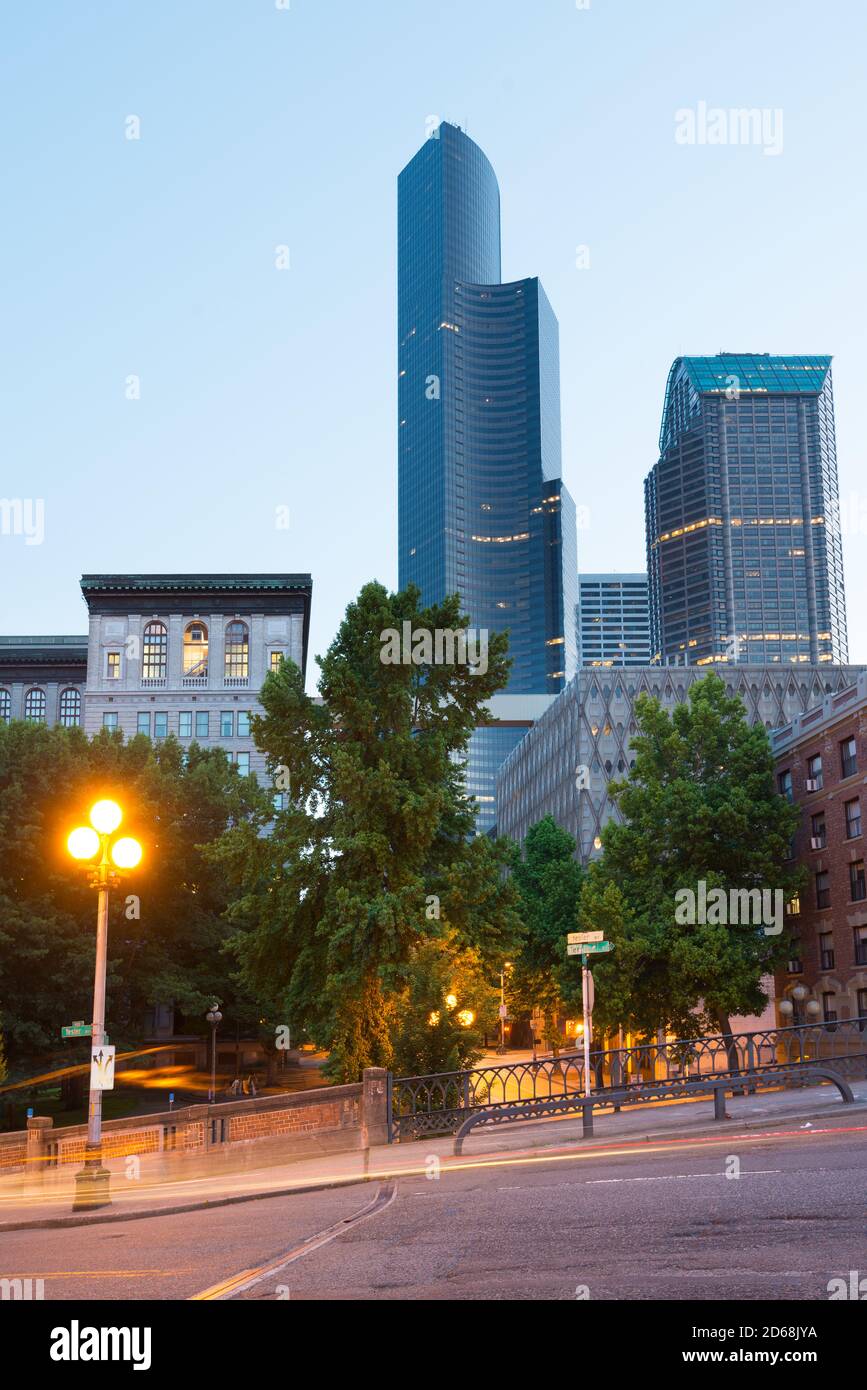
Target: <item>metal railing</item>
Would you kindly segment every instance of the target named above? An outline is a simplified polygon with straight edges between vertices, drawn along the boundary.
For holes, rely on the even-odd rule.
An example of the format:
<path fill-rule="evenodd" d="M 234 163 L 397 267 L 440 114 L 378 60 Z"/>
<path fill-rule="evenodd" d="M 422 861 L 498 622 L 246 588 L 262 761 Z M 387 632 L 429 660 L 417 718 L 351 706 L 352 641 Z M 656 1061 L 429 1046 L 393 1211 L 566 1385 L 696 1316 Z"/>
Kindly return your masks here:
<path fill-rule="evenodd" d="M 833 1062 L 835 1069 L 845 1076 L 867 1077 L 867 1020 L 866 1016 L 854 1020 L 790 1026 L 746 1033 L 662 1042 L 639 1042 L 629 1047 L 591 1051 L 590 1058 L 590 1090 L 596 1092 L 652 1086 L 657 1083 L 695 1080 L 711 1076 L 734 1076 L 818 1062 Z M 472 1110 L 548 1100 L 584 1092 L 584 1054 L 569 1052 L 557 1058 L 501 1064 L 426 1076 L 390 1077 L 388 1083 L 388 1121 L 390 1141 L 456 1131 Z"/>

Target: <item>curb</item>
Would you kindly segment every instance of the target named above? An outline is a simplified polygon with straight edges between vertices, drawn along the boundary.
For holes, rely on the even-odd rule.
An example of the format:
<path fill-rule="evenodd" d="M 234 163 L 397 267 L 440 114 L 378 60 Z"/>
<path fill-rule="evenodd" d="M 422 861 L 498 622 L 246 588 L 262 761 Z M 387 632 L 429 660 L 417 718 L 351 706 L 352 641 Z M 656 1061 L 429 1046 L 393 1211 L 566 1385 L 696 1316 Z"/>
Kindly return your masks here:
<path fill-rule="evenodd" d="M 0 1223 L 0 1233 L 8 1232 L 98 1225 L 184 1214 L 195 1211 L 208 1210 L 254 1201 L 332 1190 L 387 1179 L 398 1180 L 403 1176 L 410 1176 L 417 1170 L 408 1168 L 406 1174 L 373 1172 L 296 1187 L 282 1187 L 228 1197 L 218 1197 L 163 1207 L 83 1215 L 79 1214 Z M 612 1147 L 620 1143 L 659 1143 L 668 1140 L 680 1141 L 710 1135 L 725 1136 L 716 1121 L 684 1130 L 655 1132 L 618 1136 L 609 1141 Z M 824 1119 L 829 1117 L 827 1108 L 820 1112 L 809 1110 L 756 1120 L 736 1121 L 740 1130 L 762 1130 L 795 1121 Z M 857 1101 L 844 1109 L 847 1116 L 867 1113 L 867 1101 Z M 552 1140 L 550 1144 L 544 1143 L 529 1146 L 538 1151 L 556 1147 L 563 1149 L 563 1141 Z M 583 1146 L 583 1137 L 577 1135 L 571 1143 L 577 1150 Z M 600 1136 L 593 1135 L 593 1143 L 607 1142 Z M 474 1156 L 483 1160 L 487 1155 L 480 1153 Z M 836 1106 L 830 1115 L 841 1113 Z"/>

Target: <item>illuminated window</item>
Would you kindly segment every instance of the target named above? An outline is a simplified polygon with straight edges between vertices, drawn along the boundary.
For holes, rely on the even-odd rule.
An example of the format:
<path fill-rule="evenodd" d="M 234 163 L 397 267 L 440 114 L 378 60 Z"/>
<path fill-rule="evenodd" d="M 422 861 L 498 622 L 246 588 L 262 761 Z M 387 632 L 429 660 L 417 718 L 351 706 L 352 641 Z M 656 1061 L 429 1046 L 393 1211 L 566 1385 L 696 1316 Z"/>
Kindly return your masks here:
<path fill-rule="evenodd" d="M 81 693 L 75 688 L 66 688 L 61 693 L 59 707 L 59 721 L 63 726 L 70 727 L 79 725 L 81 710 Z"/>
<path fill-rule="evenodd" d="M 270 668 L 271 672 L 275 672 L 279 671 L 283 658 L 283 652 L 278 650 L 272 650 L 270 654 Z"/>
<path fill-rule="evenodd" d="M 165 680 L 166 674 L 167 640 L 167 631 L 163 623 L 155 621 L 147 624 L 143 634 L 142 667 L 142 679 L 147 681 L 152 680 Z"/>
<path fill-rule="evenodd" d="M 208 630 L 204 623 L 195 620 L 186 627 L 183 639 L 183 673 L 184 677 L 206 679 L 208 674 Z"/>
<path fill-rule="evenodd" d="M 25 720 L 30 723 L 44 723 L 46 715 L 46 696 L 44 690 L 38 688 L 34 688 L 28 691 L 25 699 L 24 714 Z"/>
<path fill-rule="evenodd" d="M 120 669 L 120 653 L 116 651 L 111 651 L 106 653 L 106 675 L 108 680 L 119 680 L 121 672 Z"/>
<path fill-rule="evenodd" d="M 240 621 L 233 621 L 226 627 L 225 644 L 225 676 L 227 680 L 247 680 L 249 673 L 249 636 L 246 624 Z"/>

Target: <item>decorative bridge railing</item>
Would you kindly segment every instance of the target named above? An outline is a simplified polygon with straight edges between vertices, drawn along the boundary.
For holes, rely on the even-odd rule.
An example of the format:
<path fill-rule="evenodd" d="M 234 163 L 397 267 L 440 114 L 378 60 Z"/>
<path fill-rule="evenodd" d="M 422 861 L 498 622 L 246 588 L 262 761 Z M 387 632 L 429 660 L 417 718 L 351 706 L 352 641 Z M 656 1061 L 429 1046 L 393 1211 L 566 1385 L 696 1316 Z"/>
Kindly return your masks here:
<path fill-rule="evenodd" d="M 736 1076 L 804 1064 L 828 1062 L 843 1076 L 867 1077 L 867 1016 L 855 1020 L 784 1027 L 754 1032 L 657 1043 L 645 1042 L 622 1048 L 591 1051 L 591 1092 L 598 1093 L 608 1089 L 619 1093 L 710 1076 Z M 474 1109 L 495 1107 L 535 1102 L 584 1093 L 584 1053 L 569 1052 L 554 1058 L 481 1067 L 458 1072 L 388 1079 L 389 1141 L 412 1139 L 456 1131 Z"/>

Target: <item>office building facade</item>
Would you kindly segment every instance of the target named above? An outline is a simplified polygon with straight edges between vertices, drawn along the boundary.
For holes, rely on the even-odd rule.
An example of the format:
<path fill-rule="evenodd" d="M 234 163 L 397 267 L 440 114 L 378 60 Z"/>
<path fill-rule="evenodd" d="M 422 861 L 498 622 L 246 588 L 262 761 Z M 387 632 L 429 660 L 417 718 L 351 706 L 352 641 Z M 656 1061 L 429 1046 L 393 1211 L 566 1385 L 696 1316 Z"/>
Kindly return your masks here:
<path fill-rule="evenodd" d="M 87 677 L 88 636 L 0 636 L 0 724 L 16 720 L 49 725 L 77 726 L 82 723 Z"/>
<path fill-rule="evenodd" d="M 84 575 L 80 584 L 90 618 L 87 637 L 0 638 L 0 720 L 23 719 L 37 723 L 79 725 L 91 736 L 103 729 L 122 732 L 126 741 L 140 733 L 158 742 L 172 734 L 183 746 L 222 747 L 242 775 L 252 772 L 267 783 L 265 759 L 252 742 L 250 718 L 262 710 L 257 696 L 266 675 L 286 656 L 305 672 L 312 583 L 309 575 L 211 575 Z"/>
<path fill-rule="evenodd" d="M 574 605 L 577 597 L 577 543 L 574 505 L 561 479 L 558 325 L 538 279 L 501 284 L 499 188 L 484 152 L 457 127 L 443 122 L 402 171 L 398 183 L 399 584 L 416 583 L 426 604 L 458 592 L 472 628 L 509 632 L 512 667 L 507 694 L 555 695 L 575 669 Z M 467 786 L 479 805 L 478 830 L 487 831 L 494 822 L 495 775 L 505 749 L 521 735 L 480 728 L 472 738 Z"/>
<path fill-rule="evenodd" d="M 610 782 L 626 777 L 635 757 L 628 746 L 637 729 L 634 714 L 635 701 L 642 692 L 657 697 L 668 711 L 687 700 L 690 686 L 707 673 L 698 668 L 652 667 L 622 669 L 582 668 L 564 691 L 556 698 L 502 765 L 497 784 L 498 830 L 520 844 L 532 824 L 549 814 L 577 840 L 577 856 L 584 865 L 601 853 L 601 831 L 607 821 L 619 815 L 609 795 Z M 829 665 L 789 668 L 775 665 L 719 669 L 729 695 L 741 698 L 751 723 L 760 722 L 770 731 L 784 725 L 815 704 L 850 687 L 864 668 Z"/>
<path fill-rule="evenodd" d="M 648 576 L 643 573 L 582 574 L 578 575 L 578 603 L 576 611 L 576 625 L 578 660 L 579 666 L 646 666 L 651 663 L 651 647 Z"/>
<path fill-rule="evenodd" d="M 861 674 L 845 691 L 826 695 L 820 704 L 774 731 L 772 738 L 779 792 L 801 808 L 801 821 L 793 841 L 792 856 L 805 870 L 805 886 L 788 906 L 785 925 L 792 944 L 787 965 L 777 976 L 777 998 L 788 998 L 793 1008 L 785 1022 L 836 1021 L 867 1017 L 867 877 L 865 873 L 864 827 L 867 822 L 867 674 Z"/>
<path fill-rule="evenodd" d="M 654 655 L 666 663 L 841 664 L 848 660 L 831 369 L 831 357 L 785 357 L 756 354 L 720 354 L 714 357 L 682 357 L 675 360 L 667 382 L 658 460 L 645 481 L 646 532 Z"/>

